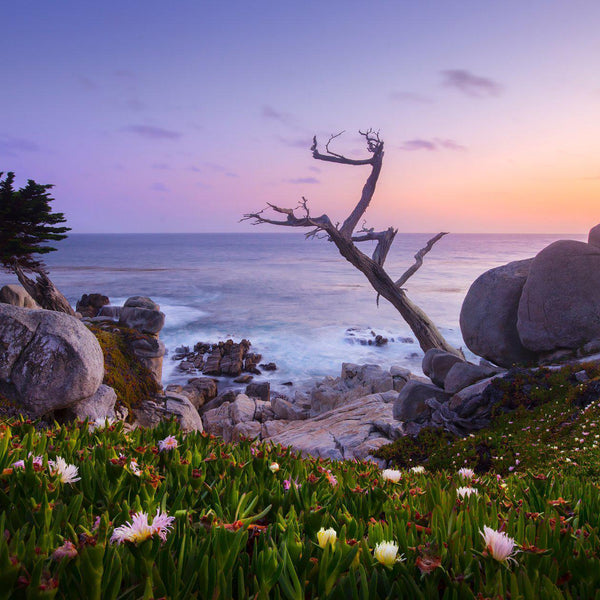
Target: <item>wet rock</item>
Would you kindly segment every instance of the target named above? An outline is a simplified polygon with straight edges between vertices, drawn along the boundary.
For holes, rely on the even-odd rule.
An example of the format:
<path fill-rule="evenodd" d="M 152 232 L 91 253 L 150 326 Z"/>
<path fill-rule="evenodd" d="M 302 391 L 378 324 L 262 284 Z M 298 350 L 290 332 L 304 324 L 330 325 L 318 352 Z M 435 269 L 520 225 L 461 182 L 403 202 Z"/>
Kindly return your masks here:
<path fill-rule="evenodd" d="M 258 398 L 264 401 L 270 401 L 270 382 L 262 382 L 260 383 L 251 383 L 247 385 L 245 392 L 249 397 Z"/>
<path fill-rule="evenodd" d="M 235 383 L 246 384 L 252 381 L 253 377 L 253 375 L 249 374 L 243 374 L 233 380 Z"/>
<path fill-rule="evenodd" d="M 84 317 L 94 317 L 98 316 L 101 309 L 110 303 L 109 299 L 107 296 L 97 293 L 93 293 L 91 294 L 83 294 L 76 304 L 76 311 L 80 313 Z"/>
<path fill-rule="evenodd" d="M 425 354 L 422 365 L 424 373 L 430 378 L 433 383 L 439 387 L 444 388 L 444 383 L 446 376 L 451 368 L 456 364 L 465 361 L 452 353 L 435 349 L 430 349 Z"/>

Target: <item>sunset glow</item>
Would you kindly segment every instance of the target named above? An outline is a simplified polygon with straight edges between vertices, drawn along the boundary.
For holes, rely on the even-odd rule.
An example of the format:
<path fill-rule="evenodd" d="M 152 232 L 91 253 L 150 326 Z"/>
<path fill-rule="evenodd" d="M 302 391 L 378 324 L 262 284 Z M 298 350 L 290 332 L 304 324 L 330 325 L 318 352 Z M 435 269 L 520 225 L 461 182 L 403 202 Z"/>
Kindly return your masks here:
<path fill-rule="evenodd" d="M 335 220 L 344 218 L 358 197 L 369 169 L 316 163 L 308 150 L 316 133 L 323 147 L 330 134 L 346 131 L 335 149 L 350 156 L 365 156 L 358 129 L 379 129 L 387 147 L 378 190 L 367 214 L 369 227 L 394 226 L 404 231 L 583 233 L 598 222 L 600 190 L 600 4 L 594 1 L 420 2 L 198 2 L 31 2 L 12 2 L 3 9 L 4 26 L 0 42 L 4 86 L 0 132 L 0 171 L 16 171 L 18 184 L 29 178 L 55 185 L 56 209 L 64 212 L 74 232 L 156 232 L 257 231 L 238 218 L 271 202 L 290 207 L 306 195 L 315 214 L 326 212 Z"/>

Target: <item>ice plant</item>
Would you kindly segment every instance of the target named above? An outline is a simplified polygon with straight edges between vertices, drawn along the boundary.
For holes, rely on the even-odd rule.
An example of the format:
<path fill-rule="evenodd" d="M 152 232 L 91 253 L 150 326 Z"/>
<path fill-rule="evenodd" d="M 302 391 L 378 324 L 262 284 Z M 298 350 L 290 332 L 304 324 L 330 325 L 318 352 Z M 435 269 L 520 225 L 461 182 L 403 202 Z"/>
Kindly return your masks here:
<path fill-rule="evenodd" d="M 487 552 L 496 560 L 500 562 L 507 562 L 514 559 L 513 556 L 518 550 L 514 539 L 509 537 L 507 534 L 495 530 L 489 527 L 484 526 L 483 530 L 480 532 L 484 540 Z"/>
<path fill-rule="evenodd" d="M 337 539 L 337 535 L 336 531 L 332 528 L 324 529 L 323 527 L 317 532 L 318 543 L 320 547 L 324 549 L 328 544 L 334 545 Z"/>
<path fill-rule="evenodd" d="M 160 451 L 170 451 L 175 449 L 179 446 L 177 440 L 174 435 L 170 435 L 158 442 L 158 446 Z"/>
<path fill-rule="evenodd" d="M 66 541 L 64 544 L 57 548 L 55 550 L 52 555 L 53 560 L 59 561 L 65 558 L 72 558 L 76 557 L 78 553 L 77 549 L 74 544 L 70 541 Z"/>
<path fill-rule="evenodd" d="M 273 462 L 269 465 L 269 469 L 274 473 L 278 471 L 279 469 L 280 468 L 278 463 L 277 462 Z"/>
<path fill-rule="evenodd" d="M 398 557 L 398 546 L 395 542 L 384 541 L 376 544 L 374 551 L 374 556 L 377 561 L 387 567 L 393 566 L 395 563 L 403 560 L 403 556 Z"/>
<path fill-rule="evenodd" d="M 456 491 L 457 495 L 461 498 L 468 497 L 472 495 L 478 496 L 479 492 L 476 488 L 470 487 L 459 487 Z"/>
<path fill-rule="evenodd" d="M 399 470 L 390 469 L 386 469 L 382 471 L 381 475 L 384 480 L 389 481 L 396 483 L 400 481 L 402 475 Z"/>
<path fill-rule="evenodd" d="M 459 468 L 458 475 L 461 477 L 465 479 L 472 479 L 475 475 L 473 469 L 465 467 L 464 467 L 460 469 Z"/>
<path fill-rule="evenodd" d="M 411 467 L 411 471 L 416 474 L 421 474 L 425 473 L 425 467 L 421 466 L 414 466 L 416 467 Z"/>
<path fill-rule="evenodd" d="M 176 519 L 158 509 L 151 525 L 148 520 L 148 514 L 144 512 L 134 513 L 133 517 L 131 522 L 116 528 L 111 537 L 111 542 L 115 543 L 131 542 L 136 544 L 144 541 L 156 534 L 164 542 L 169 532 L 173 527 L 172 523 Z"/>
<path fill-rule="evenodd" d="M 78 475 L 78 467 L 67 463 L 62 457 L 58 456 L 55 461 L 48 461 L 52 474 L 57 475 L 62 483 L 72 484 L 81 479 Z"/>

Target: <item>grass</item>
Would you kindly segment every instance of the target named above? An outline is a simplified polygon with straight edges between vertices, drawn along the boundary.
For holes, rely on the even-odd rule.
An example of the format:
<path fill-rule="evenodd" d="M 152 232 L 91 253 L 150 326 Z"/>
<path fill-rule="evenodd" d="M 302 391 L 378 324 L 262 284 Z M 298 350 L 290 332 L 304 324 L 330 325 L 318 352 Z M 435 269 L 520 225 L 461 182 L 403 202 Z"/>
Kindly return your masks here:
<path fill-rule="evenodd" d="M 245 441 L 233 446 L 201 433 L 182 435 L 172 421 L 151 430 L 124 431 L 122 423 L 95 429 L 84 424 L 56 425 L 42 433 L 31 422 L 11 419 L 0 426 L 0 555 L 0 598 L 318 598 L 595 598 L 600 587 L 600 496 L 597 482 L 581 475 L 586 467 L 566 462 L 566 454 L 559 470 L 518 468 L 505 478 L 493 472 L 465 479 L 451 469 L 419 472 L 403 469 L 397 484 L 385 479 L 373 462 L 331 462 L 301 457 L 290 449 Z M 174 518 L 172 529 L 164 529 L 164 542 L 155 532 L 121 544 L 111 541 L 116 528 L 131 522 L 135 511 L 153 516 L 159 511 Z M 514 559 L 497 560 L 480 533 L 486 526 L 515 539 Z M 385 565 L 376 560 L 374 549 L 382 542 L 395 542 L 402 560 Z M 77 468 L 77 479 L 67 484 L 50 462 L 60 458 Z M 336 543 L 320 547 L 318 533 L 322 528 L 336 531 Z M 455 464 L 472 467 L 475 456 L 465 449 Z M 171 434 L 178 448 L 161 451 L 161 444 Z M 457 490 L 468 485 L 479 493 L 461 498 Z"/>

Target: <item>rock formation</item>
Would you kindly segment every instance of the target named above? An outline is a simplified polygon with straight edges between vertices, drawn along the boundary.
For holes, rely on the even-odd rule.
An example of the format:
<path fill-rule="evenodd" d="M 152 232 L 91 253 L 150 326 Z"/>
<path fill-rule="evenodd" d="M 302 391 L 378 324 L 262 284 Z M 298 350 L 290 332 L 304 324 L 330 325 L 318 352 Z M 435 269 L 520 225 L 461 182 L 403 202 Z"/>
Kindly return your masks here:
<path fill-rule="evenodd" d="M 19 307 L 30 308 L 41 308 L 29 294 L 22 285 L 10 284 L 3 286 L 0 290 L 0 303 L 8 304 Z"/>
<path fill-rule="evenodd" d="M 0 303 L 0 386 L 2 394 L 33 416 L 40 416 L 65 408 L 89 398 L 95 394 L 102 382 L 104 370 L 104 364 L 102 351 L 94 335 L 77 319 L 63 313 L 38 309 L 29 309 Z"/>
<path fill-rule="evenodd" d="M 543 249 L 532 259 L 514 262 L 485 272 L 473 283 L 466 296 L 461 310 L 460 323 L 464 341 L 471 351 L 500 366 L 509 367 L 514 364 L 531 364 L 548 362 L 559 357 L 580 356 L 597 350 L 600 346 L 600 225 L 590 230 L 588 243 L 566 240 L 558 241 Z"/>

